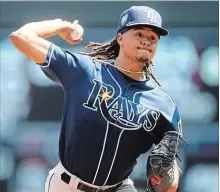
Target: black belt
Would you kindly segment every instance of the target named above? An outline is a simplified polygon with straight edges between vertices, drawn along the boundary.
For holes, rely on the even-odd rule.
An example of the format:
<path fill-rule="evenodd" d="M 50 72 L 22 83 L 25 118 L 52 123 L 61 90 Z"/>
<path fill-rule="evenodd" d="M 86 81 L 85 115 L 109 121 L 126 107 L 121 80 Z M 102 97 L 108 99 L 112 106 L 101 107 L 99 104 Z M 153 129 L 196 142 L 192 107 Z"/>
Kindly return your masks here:
<path fill-rule="evenodd" d="M 118 188 L 122 185 L 122 182 L 114 186 L 110 187 L 106 189 L 100 189 L 89 186 L 81 182 L 80 181 L 77 187 L 77 189 L 82 191 L 89 192 L 112 192 Z M 64 173 L 61 174 L 61 180 L 68 184 L 69 184 L 71 177 L 71 176 L 64 172 Z"/>

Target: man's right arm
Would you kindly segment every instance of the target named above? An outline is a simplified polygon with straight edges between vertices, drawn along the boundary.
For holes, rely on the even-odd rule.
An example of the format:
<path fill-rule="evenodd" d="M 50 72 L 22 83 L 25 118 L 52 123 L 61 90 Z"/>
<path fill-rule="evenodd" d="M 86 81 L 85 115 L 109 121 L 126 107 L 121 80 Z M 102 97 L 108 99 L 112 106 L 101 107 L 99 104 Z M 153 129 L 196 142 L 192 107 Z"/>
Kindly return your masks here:
<path fill-rule="evenodd" d="M 45 39 L 53 36 L 58 35 L 59 35 L 70 44 L 76 44 L 80 42 L 80 40 L 75 42 L 70 38 L 70 34 L 75 28 L 75 23 L 79 22 L 78 21 L 74 21 L 74 23 L 66 22 L 68 21 L 63 21 L 60 19 L 57 19 L 53 20 L 49 20 L 45 21 L 28 23 L 16 31 L 11 33 L 9 37 L 16 48 L 26 56 L 30 59 L 34 61 L 36 63 L 41 64 L 45 63 L 46 58 L 50 44 L 51 43 Z"/>

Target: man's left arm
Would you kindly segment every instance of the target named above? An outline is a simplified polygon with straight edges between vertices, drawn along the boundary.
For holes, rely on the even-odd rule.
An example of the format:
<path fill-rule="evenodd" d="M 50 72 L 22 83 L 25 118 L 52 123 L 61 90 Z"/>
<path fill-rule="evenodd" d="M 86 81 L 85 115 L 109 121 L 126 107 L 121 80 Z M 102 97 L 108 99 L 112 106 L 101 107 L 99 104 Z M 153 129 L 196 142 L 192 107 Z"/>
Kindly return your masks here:
<path fill-rule="evenodd" d="M 180 170 L 177 164 L 177 160 L 179 148 L 180 141 L 182 138 L 182 125 L 180 115 L 176 106 L 175 109 L 170 120 L 168 120 L 162 116 L 162 120 L 160 121 L 158 126 L 155 130 L 154 134 L 156 139 L 155 140 L 156 147 L 153 149 L 149 155 L 146 168 L 147 182 L 147 187 L 146 192 L 176 192 L 179 184 Z"/>

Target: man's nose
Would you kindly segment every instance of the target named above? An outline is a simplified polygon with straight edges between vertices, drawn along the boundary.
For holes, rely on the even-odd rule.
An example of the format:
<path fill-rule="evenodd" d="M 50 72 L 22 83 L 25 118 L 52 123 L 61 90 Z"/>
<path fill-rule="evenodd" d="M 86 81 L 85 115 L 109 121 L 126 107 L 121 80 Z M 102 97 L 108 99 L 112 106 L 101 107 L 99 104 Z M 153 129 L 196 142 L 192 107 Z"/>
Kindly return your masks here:
<path fill-rule="evenodd" d="M 142 40 L 141 43 L 143 45 L 150 45 L 150 43 L 149 39 L 146 38 Z"/>

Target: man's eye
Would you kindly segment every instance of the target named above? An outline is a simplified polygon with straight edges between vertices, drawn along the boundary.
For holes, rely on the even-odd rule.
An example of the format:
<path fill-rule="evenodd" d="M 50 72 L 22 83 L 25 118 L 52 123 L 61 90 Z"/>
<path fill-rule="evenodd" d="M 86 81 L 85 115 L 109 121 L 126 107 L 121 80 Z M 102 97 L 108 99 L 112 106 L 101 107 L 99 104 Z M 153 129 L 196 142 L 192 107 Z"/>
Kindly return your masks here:
<path fill-rule="evenodd" d="M 142 34 L 140 33 L 136 33 L 136 36 L 141 37 L 142 37 Z"/>
<path fill-rule="evenodd" d="M 153 36 L 151 36 L 151 40 L 153 40 L 153 41 L 157 39 Z"/>

